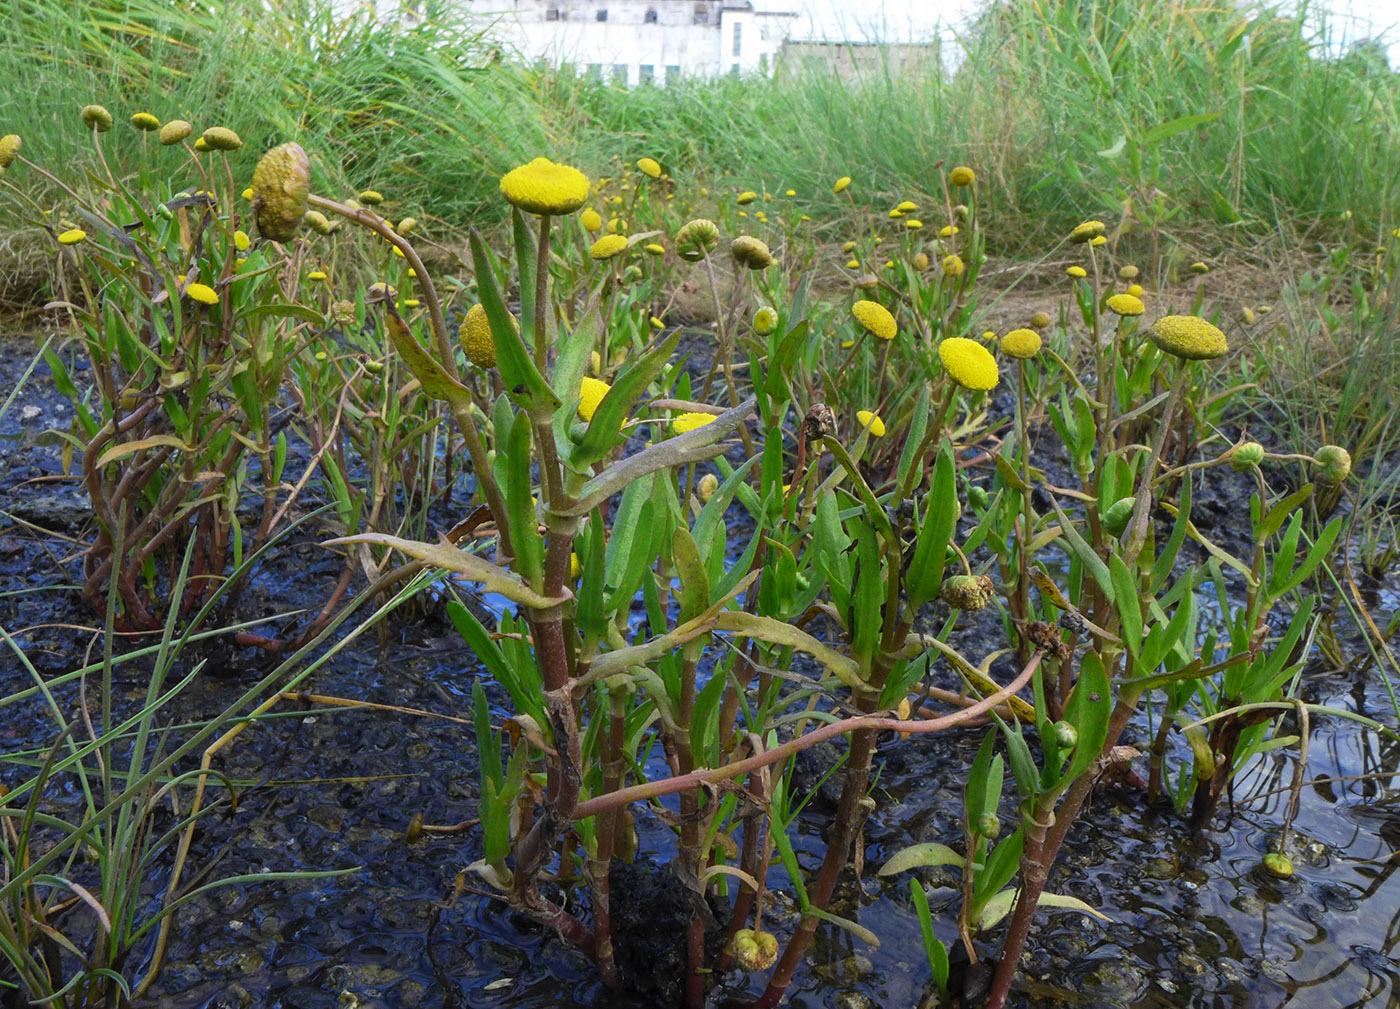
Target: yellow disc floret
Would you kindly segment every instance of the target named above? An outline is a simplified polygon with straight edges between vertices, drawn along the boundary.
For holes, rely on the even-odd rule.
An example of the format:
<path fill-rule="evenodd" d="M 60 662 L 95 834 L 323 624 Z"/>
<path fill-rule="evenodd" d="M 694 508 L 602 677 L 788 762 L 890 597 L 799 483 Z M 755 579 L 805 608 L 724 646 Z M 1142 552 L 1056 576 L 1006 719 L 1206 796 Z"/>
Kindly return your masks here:
<path fill-rule="evenodd" d="M 1001 339 L 1001 350 L 1009 356 L 1018 359 L 1029 359 L 1038 353 L 1042 345 L 1042 340 L 1038 333 L 1031 329 L 1021 328 L 1009 332 Z"/>
<path fill-rule="evenodd" d="M 1148 331 L 1148 336 L 1162 350 L 1177 357 L 1190 360 L 1206 360 L 1221 357 L 1229 350 L 1224 332 L 1206 320 L 1196 316 L 1170 315 L 1158 319 Z"/>
<path fill-rule="evenodd" d="M 539 157 L 527 164 L 516 168 L 505 174 L 500 181 L 500 191 L 507 201 L 526 212 L 543 215 L 571 213 L 581 207 L 587 198 L 590 186 L 588 178 L 578 169 Z"/>
<path fill-rule="evenodd" d="M 877 302 L 866 300 L 859 300 L 852 305 L 852 314 L 860 325 L 877 338 L 885 340 L 893 340 L 897 334 L 897 324 L 892 314 L 883 306 Z"/>
<path fill-rule="evenodd" d="M 879 416 L 868 410 L 859 410 L 857 414 L 857 420 L 862 427 L 868 429 L 872 437 L 883 437 L 886 432 L 885 424 Z"/>
<path fill-rule="evenodd" d="M 1106 302 L 1106 307 L 1112 312 L 1120 316 L 1130 317 L 1142 315 L 1145 311 L 1145 306 L 1139 298 L 1131 294 L 1121 293 L 1110 296 Z"/>
<path fill-rule="evenodd" d="M 998 382 L 999 374 L 995 359 L 983 345 L 975 340 L 959 337 L 953 337 L 941 341 L 938 350 L 940 359 L 948 373 L 960 386 L 971 390 L 986 391 L 995 388 Z"/>
<path fill-rule="evenodd" d="M 459 341 L 468 360 L 479 368 L 487 369 L 495 367 L 497 362 L 495 346 L 487 313 L 482 305 L 476 303 L 468 311 L 458 329 Z"/>
<path fill-rule="evenodd" d="M 628 239 L 625 235 L 606 235 L 596 241 L 590 249 L 590 256 L 596 260 L 605 260 L 610 259 L 625 251 L 628 247 Z"/>

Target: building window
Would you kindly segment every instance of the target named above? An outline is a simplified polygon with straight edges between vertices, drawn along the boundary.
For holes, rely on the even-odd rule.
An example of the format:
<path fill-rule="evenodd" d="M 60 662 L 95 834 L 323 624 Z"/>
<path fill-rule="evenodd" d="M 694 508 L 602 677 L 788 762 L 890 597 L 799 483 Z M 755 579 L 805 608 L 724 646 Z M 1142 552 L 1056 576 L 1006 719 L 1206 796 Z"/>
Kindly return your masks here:
<path fill-rule="evenodd" d="M 645 12 L 644 19 L 644 23 L 653 24 L 658 23 L 658 12 L 654 9 L 649 9 Z"/>
<path fill-rule="evenodd" d="M 759 69 L 762 74 L 767 75 L 769 68 L 769 58 L 767 52 L 760 55 Z"/>
<path fill-rule="evenodd" d="M 706 4 L 702 2 L 697 2 L 694 7 L 693 24 L 708 24 L 708 9 Z"/>
<path fill-rule="evenodd" d="M 600 9 L 596 11 L 596 22 L 606 22 L 608 19 L 608 11 L 605 9 Z"/>
<path fill-rule="evenodd" d="M 639 84 L 643 85 L 647 85 L 654 82 L 654 65 L 643 64 L 639 66 Z"/>
<path fill-rule="evenodd" d="M 545 20 L 549 22 L 555 22 L 560 20 L 560 12 L 557 8 L 552 7 L 548 9 L 547 8 Z"/>
<path fill-rule="evenodd" d="M 612 70 L 612 82 L 616 85 L 626 87 L 628 80 L 628 68 L 626 64 L 614 64 Z"/>
<path fill-rule="evenodd" d="M 671 83 L 678 80 L 680 76 L 681 69 L 679 65 L 667 65 L 665 70 L 666 76 L 666 83 Z"/>
<path fill-rule="evenodd" d="M 603 65 L 599 63 L 591 63 L 588 67 L 587 76 L 593 80 L 601 82 L 603 78 Z"/>
<path fill-rule="evenodd" d="M 737 21 L 733 24 L 733 32 L 732 55 L 736 57 L 741 55 L 742 47 L 741 37 L 742 23 Z"/>
<path fill-rule="evenodd" d="M 740 71 L 740 64 L 736 62 L 731 65 L 730 72 L 731 76 L 738 78 Z"/>

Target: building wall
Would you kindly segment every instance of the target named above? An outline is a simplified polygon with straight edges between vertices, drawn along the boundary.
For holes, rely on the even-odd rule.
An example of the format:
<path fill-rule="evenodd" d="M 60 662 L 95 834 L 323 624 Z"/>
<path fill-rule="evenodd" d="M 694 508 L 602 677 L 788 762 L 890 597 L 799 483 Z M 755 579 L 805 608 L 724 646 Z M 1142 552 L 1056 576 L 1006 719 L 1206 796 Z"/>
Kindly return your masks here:
<path fill-rule="evenodd" d="M 778 52 L 796 20 L 796 14 L 758 13 L 744 0 L 475 0 L 468 9 L 505 46 L 519 51 L 528 62 L 543 60 L 555 65 L 569 65 L 618 85 L 663 84 L 672 75 L 712 77 L 728 73 L 771 73 L 776 66 Z"/>

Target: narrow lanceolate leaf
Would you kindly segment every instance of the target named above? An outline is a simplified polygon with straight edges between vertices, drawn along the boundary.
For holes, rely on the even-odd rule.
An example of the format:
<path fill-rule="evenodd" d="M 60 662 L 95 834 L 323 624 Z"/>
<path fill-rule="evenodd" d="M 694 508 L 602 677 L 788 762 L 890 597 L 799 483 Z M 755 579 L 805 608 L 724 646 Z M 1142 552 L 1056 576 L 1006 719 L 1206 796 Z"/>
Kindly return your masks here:
<path fill-rule="evenodd" d="M 963 857 L 948 846 L 933 842 L 928 842 L 907 847 L 897 852 L 879 869 L 877 875 L 888 876 L 916 868 L 938 866 L 949 866 L 962 867 L 965 862 Z"/>
<path fill-rule="evenodd" d="M 424 391 L 431 397 L 448 402 L 453 407 L 459 409 L 471 408 L 472 394 L 451 376 L 440 363 L 436 361 L 418 341 L 390 301 L 384 303 L 389 333 L 396 352 L 419 381 Z"/>
<path fill-rule="evenodd" d="M 1010 911 L 1019 891 L 1015 890 L 1005 890 L 993 896 L 984 906 L 976 923 L 980 932 L 995 926 Z M 1055 907 L 1079 911 L 1092 915 L 1104 921 L 1110 921 L 1109 917 L 1078 898 L 1062 894 L 1042 893 L 1037 902 L 1037 907 Z"/>
<path fill-rule="evenodd" d="M 455 573 L 481 584 L 487 592 L 499 594 L 521 605 L 536 609 L 549 609 L 566 601 L 567 597 L 555 598 L 545 596 L 531 589 L 513 572 L 497 566 L 478 556 L 461 550 L 445 539 L 436 544 L 432 544 L 379 533 L 363 533 L 352 536 L 325 541 L 325 545 L 338 545 L 366 543 L 391 547 L 443 570 Z"/>
<path fill-rule="evenodd" d="M 96 464 L 99 468 L 117 460 L 148 449 L 160 447 L 169 447 L 180 451 L 189 452 L 195 451 L 195 446 L 186 444 L 183 440 L 173 435 L 154 435 L 147 438 L 125 442 L 107 449 L 98 459 Z"/>
<path fill-rule="evenodd" d="M 583 486 L 573 506 L 560 510 L 559 515 L 582 516 L 636 480 L 660 470 L 671 469 L 712 458 L 722 453 L 725 448 L 717 443 L 737 430 L 755 408 L 755 399 L 750 398 L 720 415 L 710 423 L 679 436 L 655 444 L 610 466 Z"/>

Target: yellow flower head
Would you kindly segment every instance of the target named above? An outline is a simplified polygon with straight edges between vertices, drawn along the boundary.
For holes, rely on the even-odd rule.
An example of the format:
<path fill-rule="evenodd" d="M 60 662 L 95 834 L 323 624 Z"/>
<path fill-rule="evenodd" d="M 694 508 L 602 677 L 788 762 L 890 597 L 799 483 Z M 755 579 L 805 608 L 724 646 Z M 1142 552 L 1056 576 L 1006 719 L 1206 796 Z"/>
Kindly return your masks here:
<path fill-rule="evenodd" d="M 85 231 L 76 228 L 63 231 L 58 236 L 58 240 L 61 245 L 75 245 L 85 240 L 87 236 Z"/>
<path fill-rule="evenodd" d="M 1126 293 L 1134 297 L 1141 298 L 1144 289 L 1138 284 L 1133 284 L 1127 289 Z"/>
<path fill-rule="evenodd" d="M 846 253 L 852 253 L 856 248 L 856 242 L 852 240 L 844 243 L 841 250 Z"/>
<path fill-rule="evenodd" d="M 1193 262 L 1190 267 L 1191 271 L 1196 274 L 1201 275 L 1209 272 L 1209 267 L 1203 262 Z"/>
<path fill-rule="evenodd" d="M 476 303 L 468 311 L 459 327 L 458 336 L 465 355 L 470 362 L 480 368 L 487 369 L 495 367 L 497 362 L 495 346 L 487 313 L 482 305 Z"/>
<path fill-rule="evenodd" d="M 585 230 L 591 233 L 599 231 L 603 225 L 603 220 L 600 214 L 592 208 L 586 208 L 580 216 L 580 222 Z"/>
<path fill-rule="evenodd" d="M 224 151 L 235 151 L 243 147 L 243 142 L 235 131 L 221 126 L 212 126 L 203 131 L 202 138 L 209 149 Z"/>
<path fill-rule="evenodd" d="M 1001 350 L 1009 356 L 1019 359 L 1029 359 L 1038 353 L 1042 345 L 1041 337 L 1034 330 L 1026 328 L 1009 331 L 1001 340 Z"/>
<path fill-rule="evenodd" d="M 917 211 L 917 204 L 912 201 L 905 200 L 898 204 L 895 209 L 903 213 L 909 213 Z"/>
<path fill-rule="evenodd" d="M 372 189 L 368 189 L 358 193 L 358 198 L 360 202 L 367 206 L 376 206 L 380 205 L 384 202 L 384 198 L 381 192 Z"/>
<path fill-rule="evenodd" d="M 1090 239 L 1089 244 L 1094 247 L 1100 247 L 1106 244 L 1108 240 L 1105 235 L 1099 235 Z"/>
<path fill-rule="evenodd" d="M 1031 329 L 1043 329 L 1050 326 L 1052 320 L 1049 314 L 1043 311 L 1037 311 L 1031 315 L 1029 322 Z"/>
<path fill-rule="evenodd" d="M 651 316 L 649 319 L 650 325 L 654 328 L 659 330 L 665 328 L 666 324 L 664 320 L 655 316 Z"/>
<path fill-rule="evenodd" d="M 312 270 L 307 275 L 307 279 L 316 282 L 322 282 L 327 279 L 327 275 L 324 271 L 318 270 Z"/>
<path fill-rule="evenodd" d="M 852 313 L 859 324 L 870 333 L 880 339 L 893 340 L 897 334 L 897 324 L 892 314 L 882 305 L 877 302 L 868 300 L 859 300 L 852 305 Z"/>
<path fill-rule="evenodd" d="M 250 185 L 242 191 L 241 195 L 244 200 L 251 201 L 255 193 Z"/>
<path fill-rule="evenodd" d="M 211 149 L 207 141 L 201 136 L 195 140 L 192 146 L 196 152 L 207 152 Z"/>
<path fill-rule="evenodd" d="M 708 425 L 716 419 L 716 415 L 707 413 L 695 412 L 686 412 L 675 418 L 672 422 L 676 435 L 684 434 L 701 427 Z"/>
<path fill-rule="evenodd" d="M 609 219 L 607 223 L 606 229 L 609 234 L 621 234 L 627 230 L 626 221 L 619 218 L 615 217 Z"/>
<path fill-rule="evenodd" d="M 416 218 L 409 216 L 402 219 L 395 229 L 401 235 L 406 235 L 416 228 L 418 223 Z"/>
<path fill-rule="evenodd" d="M 171 146 L 181 143 L 192 133 L 192 126 L 188 121 L 176 119 L 166 123 L 159 129 L 159 139 L 161 144 L 165 146 Z"/>
<path fill-rule="evenodd" d="M 868 428 L 872 437 L 883 437 L 886 432 L 885 424 L 879 416 L 868 410 L 859 410 L 857 414 L 857 419 L 862 428 Z"/>
<path fill-rule="evenodd" d="M 1126 317 L 1141 316 L 1145 311 L 1145 306 L 1139 298 L 1133 295 L 1125 293 L 1111 295 L 1106 302 L 1106 307 L 1112 312 L 1120 316 Z"/>
<path fill-rule="evenodd" d="M 161 125 L 159 119 L 155 116 L 146 112 L 137 112 L 131 116 L 130 121 L 131 125 L 136 129 L 143 132 L 150 132 L 158 130 Z"/>
<path fill-rule="evenodd" d="M 295 235 L 307 210 L 310 182 L 310 165 L 305 151 L 296 142 L 288 142 L 273 148 L 265 154 L 256 167 L 253 177 L 255 219 L 262 237 L 285 243 Z"/>
<path fill-rule="evenodd" d="M 755 271 L 765 269 L 773 264 L 773 257 L 766 243 L 752 236 L 745 235 L 734 239 L 731 245 L 731 255 L 737 263 Z"/>
<path fill-rule="evenodd" d="M 1118 272 L 1119 278 L 1125 281 L 1135 281 L 1139 275 L 1139 269 L 1133 265 L 1124 265 Z"/>
<path fill-rule="evenodd" d="M 526 212 L 543 215 L 571 213 L 581 207 L 587 198 L 590 186 L 588 178 L 578 169 L 539 157 L 527 164 L 513 169 L 502 177 L 499 189 L 508 202 Z"/>
<path fill-rule="evenodd" d="M 740 205 L 746 205 L 754 202 L 757 198 L 757 193 L 753 191 L 744 191 L 739 194 L 736 201 Z"/>
<path fill-rule="evenodd" d="M 930 261 L 929 257 L 926 253 L 920 252 L 914 257 L 913 264 L 916 270 L 921 272 L 929 268 Z"/>
<path fill-rule="evenodd" d="M 963 275 L 965 269 L 965 265 L 960 257 L 956 255 L 949 255 L 944 258 L 943 263 L 943 271 L 946 276 L 951 277 L 959 277 Z"/>
<path fill-rule="evenodd" d="M 644 250 L 651 255 L 658 256 L 664 255 L 665 251 L 664 246 L 658 243 L 648 243 L 644 246 Z"/>
<path fill-rule="evenodd" d="M 107 132 L 112 128 L 114 121 L 110 112 L 104 106 L 93 104 L 82 107 L 81 114 L 82 121 L 87 128 L 99 132 Z"/>
<path fill-rule="evenodd" d="M 904 212 L 895 207 L 890 210 L 888 216 L 892 219 L 898 219 L 904 217 Z"/>
<path fill-rule="evenodd" d="M 217 293 L 209 286 L 202 283 L 194 282 L 186 285 L 183 292 L 193 300 L 206 305 L 216 305 L 219 300 Z"/>
<path fill-rule="evenodd" d="M 628 247 L 628 240 L 626 236 L 613 234 L 604 236 L 596 241 L 590 248 L 590 256 L 596 260 L 605 260 L 610 259 L 625 251 Z"/>
<path fill-rule="evenodd" d="M 0 138 L 0 170 L 7 169 L 18 156 L 22 146 L 22 140 L 18 135 L 10 134 Z"/>
<path fill-rule="evenodd" d="M 785 191 L 785 196 L 790 197 L 795 197 L 797 192 L 793 189 L 789 189 Z"/>
<path fill-rule="evenodd" d="M 909 218 L 905 220 L 905 228 L 913 230 L 917 230 L 922 228 L 923 224 L 921 220 L 914 218 Z"/>
<path fill-rule="evenodd" d="M 691 262 L 700 261 L 717 247 L 719 236 L 718 227 L 711 219 L 695 219 L 690 221 L 676 233 L 676 249 L 681 258 Z"/>
<path fill-rule="evenodd" d="M 1076 265 L 1072 265 L 1065 270 L 1069 276 L 1078 279 L 1082 279 L 1087 277 L 1087 272 L 1083 267 Z"/>
<path fill-rule="evenodd" d="M 1071 232 L 1070 241 L 1075 244 L 1080 244 L 1088 242 L 1094 238 L 1103 235 L 1105 231 L 1105 226 L 1103 222 L 1095 220 L 1088 220 L 1076 226 Z"/>
<path fill-rule="evenodd" d="M 1169 315 L 1159 319 L 1148 329 L 1148 336 L 1160 349 L 1177 357 L 1190 360 L 1206 360 L 1220 357 L 1229 350 L 1224 332 L 1206 320 L 1195 316 Z"/>
<path fill-rule="evenodd" d="M 838 194 L 846 190 L 850 186 L 852 179 L 848 176 L 843 176 L 836 181 L 833 187 L 833 192 Z"/>
<path fill-rule="evenodd" d="M 235 231 L 234 236 L 234 244 L 236 249 L 240 252 L 247 251 L 250 245 L 250 240 L 248 235 L 240 229 Z"/>
<path fill-rule="evenodd" d="M 860 263 L 858 259 L 851 259 L 844 265 L 848 269 L 854 270 L 860 268 Z"/>
<path fill-rule="evenodd" d="M 585 376 L 581 381 L 580 390 L 580 401 L 578 407 L 578 413 L 585 421 L 591 421 L 597 409 L 604 397 L 610 389 L 610 385 L 597 379 Z"/>
<path fill-rule="evenodd" d="M 960 166 L 953 168 L 949 175 L 949 182 L 956 187 L 966 187 L 972 185 L 975 180 L 975 174 L 971 168 L 964 166 Z"/>
<path fill-rule="evenodd" d="M 649 178 L 656 179 L 660 178 L 661 172 L 661 166 L 657 161 L 649 157 L 644 157 L 637 161 L 637 166 L 640 171 Z"/>
<path fill-rule="evenodd" d="M 939 237 L 946 238 L 959 234 L 959 229 L 955 226 L 950 225 L 946 225 L 939 230 Z"/>
<path fill-rule="evenodd" d="M 995 359 L 983 345 L 975 340 L 959 337 L 951 337 L 942 341 L 938 346 L 939 357 L 948 374 L 962 387 L 972 390 L 986 391 L 995 388 L 998 382 L 999 374 Z"/>
<path fill-rule="evenodd" d="M 756 334 L 765 336 L 771 334 L 776 327 L 778 320 L 777 313 L 770 307 L 764 307 L 754 314 L 753 327 Z"/>

